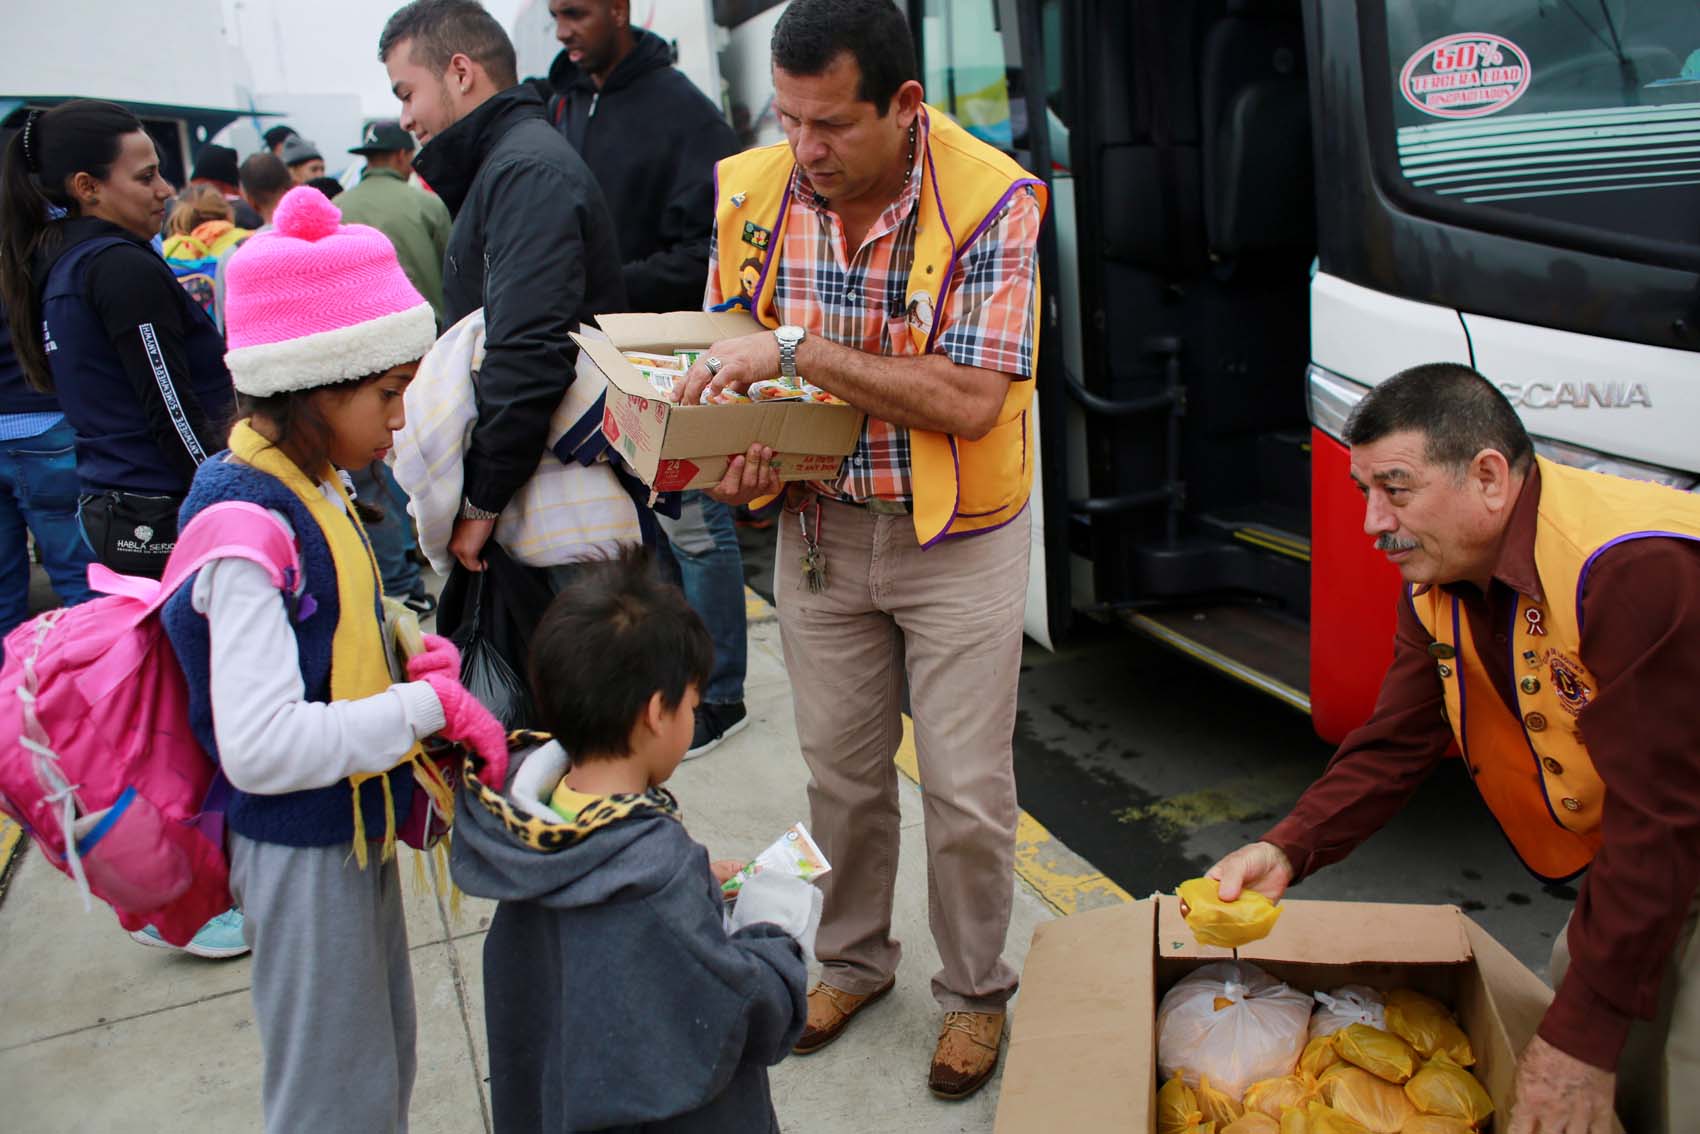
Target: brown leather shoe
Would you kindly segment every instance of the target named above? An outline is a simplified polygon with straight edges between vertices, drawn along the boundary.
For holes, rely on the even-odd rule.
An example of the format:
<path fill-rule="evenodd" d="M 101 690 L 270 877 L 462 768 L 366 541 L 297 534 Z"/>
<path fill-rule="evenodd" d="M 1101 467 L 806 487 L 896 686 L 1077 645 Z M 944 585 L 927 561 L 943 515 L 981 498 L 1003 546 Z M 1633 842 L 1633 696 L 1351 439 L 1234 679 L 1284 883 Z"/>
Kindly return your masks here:
<path fill-rule="evenodd" d="M 988 1013 L 953 1011 L 946 1014 L 932 1061 L 928 1087 L 935 1096 L 949 1100 L 964 1099 L 976 1092 L 987 1082 L 996 1068 L 1005 1019 L 1004 1012 Z"/>
<path fill-rule="evenodd" d="M 895 976 L 867 995 L 851 994 L 819 980 L 807 995 L 808 1011 L 806 1027 L 793 1049 L 794 1054 L 807 1055 L 823 1048 L 838 1038 L 854 1015 L 885 996 L 894 988 Z"/>

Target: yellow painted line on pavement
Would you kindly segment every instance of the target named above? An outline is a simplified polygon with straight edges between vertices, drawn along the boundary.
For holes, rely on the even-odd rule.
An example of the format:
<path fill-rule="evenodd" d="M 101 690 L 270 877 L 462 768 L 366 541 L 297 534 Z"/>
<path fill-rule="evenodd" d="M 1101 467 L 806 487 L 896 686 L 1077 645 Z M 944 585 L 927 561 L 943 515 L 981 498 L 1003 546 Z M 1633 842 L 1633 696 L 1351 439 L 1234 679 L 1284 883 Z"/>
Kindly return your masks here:
<path fill-rule="evenodd" d="M 1131 895 L 1103 874 L 1093 870 L 1077 855 L 1068 852 L 1044 825 L 1022 810 L 1019 816 L 1016 835 L 1015 871 L 1061 916 L 1134 900 Z M 903 738 L 894 759 L 899 771 L 919 786 L 920 780 L 912 720 L 908 714 L 903 714 Z"/>
<path fill-rule="evenodd" d="M 1129 824 L 1150 823 L 1164 840 L 1174 839 L 1199 828 L 1225 822 L 1237 822 L 1273 816 L 1280 803 L 1308 784 L 1308 780 L 1286 776 L 1266 774 L 1244 777 L 1216 787 L 1167 797 L 1147 805 L 1122 809 L 1114 813 L 1118 822 Z"/>
<path fill-rule="evenodd" d="M 0 817 L 0 878 L 4 877 L 7 869 L 14 855 L 22 845 L 23 831 L 18 823 L 7 817 Z"/>
<path fill-rule="evenodd" d="M 773 621 L 776 617 L 776 610 L 751 588 L 745 585 L 746 618 L 747 624 L 753 625 Z"/>

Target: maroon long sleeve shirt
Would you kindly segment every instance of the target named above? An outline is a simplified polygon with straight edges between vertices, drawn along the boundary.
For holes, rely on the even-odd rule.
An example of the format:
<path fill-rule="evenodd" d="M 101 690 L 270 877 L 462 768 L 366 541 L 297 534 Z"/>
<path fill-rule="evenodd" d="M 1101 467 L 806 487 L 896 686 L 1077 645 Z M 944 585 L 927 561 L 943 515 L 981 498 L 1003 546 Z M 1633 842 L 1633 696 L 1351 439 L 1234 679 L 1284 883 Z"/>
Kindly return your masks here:
<path fill-rule="evenodd" d="M 1602 554 L 1589 573 L 1584 594 L 1581 656 L 1599 686 L 1576 720 L 1595 768 L 1606 787 L 1600 849 L 1583 880 L 1568 933 L 1572 963 L 1538 1032 L 1558 1049 L 1599 1067 L 1615 1068 L 1632 1019 L 1655 1016 L 1661 982 L 1700 879 L 1700 545 L 1678 539 L 1650 538 L 1623 543 Z M 1342 859 L 1392 817 L 1449 750 L 1454 737 L 1442 714 L 1443 686 L 1426 646 L 1433 640 L 1401 597 L 1394 656 L 1371 719 L 1345 739 L 1323 775 L 1264 839 L 1284 851 L 1299 878 Z M 1460 599 L 1484 668 L 1513 715 L 1519 715 L 1506 636 L 1519 594 L 1543 598 L 1533 556 L 1540 483 L 1538 469 L 1530 474 L 1512 511 L 1493 578 L 1485 594 L 1469 582 L 1443 588 Z"/>

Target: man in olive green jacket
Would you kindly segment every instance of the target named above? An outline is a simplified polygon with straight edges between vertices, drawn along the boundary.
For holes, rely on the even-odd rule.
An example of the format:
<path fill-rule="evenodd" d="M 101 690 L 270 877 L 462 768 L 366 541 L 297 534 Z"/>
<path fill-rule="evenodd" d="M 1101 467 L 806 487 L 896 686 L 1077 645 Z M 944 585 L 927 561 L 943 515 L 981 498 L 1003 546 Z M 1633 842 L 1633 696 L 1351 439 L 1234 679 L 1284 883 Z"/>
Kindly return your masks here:
<path fill-rule="evenodd" d="M 446 205 L 434 194 L 408 184 L 415 147 L 413 137 L 394 120 L 373 122 L 365 128 L 361 145 L 348 151 L 366 158 L 367 166 L 359 184 L 334 198 L 345 223 L 365 224 L 383 231 L 394 246 L 402 268 L 417 290 L 428 300 L 442 323 L 442 272 L 446 246 L 452 222 Z"/>

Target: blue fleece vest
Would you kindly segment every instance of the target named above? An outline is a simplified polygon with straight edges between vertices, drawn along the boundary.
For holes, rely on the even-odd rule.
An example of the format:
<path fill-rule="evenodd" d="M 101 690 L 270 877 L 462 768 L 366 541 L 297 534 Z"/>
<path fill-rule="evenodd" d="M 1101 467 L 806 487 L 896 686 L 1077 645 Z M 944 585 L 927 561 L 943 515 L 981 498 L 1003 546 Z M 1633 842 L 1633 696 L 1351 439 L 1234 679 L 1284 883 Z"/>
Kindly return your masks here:
<path fill-rule="evenodd" d="M 334 560 L 317 522 L 291 490 L 273 476 L 229 459 L 228 451 L 202 463 L 180 512 L 179 523 L 185 526 L 199 511 L 217 502 L 237 500 L 257 504 L 285 515 L 295 530 L 306 590 L 298 609 L 310 612 L 294 621 L 299 663 L 308 701 L 329 702 L 332 640 L 340 613 Z M 294 846 L 329 846 L 350 842 L 353 837 L 352 791 L 349 780 L 328 787 L 276 795 L 255 795 L 232 788 L 225 812 L 227 826 L 252 840 Z M 193 580 L 189 581 L 164 606 L 161 617 L 187 679 L 192 727 L 206 750 L 218 759 L 210 701 L 210 644 L 207 618 L 192 608 Z M 382 784 L 374 778 L 360 787 L 365 829 L 371 839 L 380 839 L 386 827 Z M 404 766 L 389 773 L 397 828 L 409 810 L 414 785 L 410 769 Z M 382 617 L 375 607 L 370 616 Z"/>
<path fill-rule="evenodd" d="M 59 402 L 76 433 L 79 481 L 90 491 L 113 490 L 181 496 L 189 489 L 174 465 L 167 464 L 149 428 L 137 395 L 101 319 L 87 299 L 87 270 L 92 258 L 108 249 L 132 242 L 121 236 L 103 236 L 85 240 L 66 251 L 52 266 L 43 287 L 42 312 L 50 365 Z M 172 291 L 181 299 L 189 374 L 167 374 L 162 357 L 156 361 L 155 376 L 162 398 L 183 429 L 190 429 L 179 408 L 178 386 L 185 384 L 211 422 L 223 420 L 234 408 L 234 391 L 224 361 L 225 343 L 212 318 L 181 289 L 162 259 L 157 269 L 173 280 Z"/>

